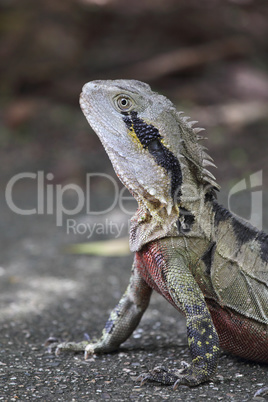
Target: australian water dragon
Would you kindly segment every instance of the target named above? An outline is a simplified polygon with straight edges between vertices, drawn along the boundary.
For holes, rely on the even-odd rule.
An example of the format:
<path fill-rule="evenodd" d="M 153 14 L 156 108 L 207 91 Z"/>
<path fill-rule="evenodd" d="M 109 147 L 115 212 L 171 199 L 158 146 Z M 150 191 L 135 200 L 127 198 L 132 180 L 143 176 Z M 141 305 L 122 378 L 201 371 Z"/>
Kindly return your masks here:
<path fill-rule="evenodd" d="M 90 81 L 84 87 L 80 99 L 81 107 L 89 123 L 99 137 L 119 178 L 138 201 L 138 210 L 131 220 L 130 237 L 130 248 L 135 254 L 130 281 L 126 291 L 108 319 L 101 338 L 97 342 L 61 343 L 56 350 L 85 350 L 85 356 L 113 351 L 133 333 L 148 305 L 153 288 L 160 293 L 177 309 L 186 316 L 188 342 L 192 358 L 191 364 L 180 371 L 168 370 L 160 367 L 140 376 L 142 382 L 153 380 L 165 384 L 173 384 L 175 388 L 180 384 L 194 386 L 211 378 L 216 371 L 220 347 L 236 355 L 261 362 L 268 362 L 268 236 L 237 218 L 217 203 L 215 193 L 220 188 L 207 168 L 214 164 L 200 144 L 199 128 L 193 128 L 195 123 L 182 115 L 167 98 L 152 91 L 147 84 L 134 80 Z"/>

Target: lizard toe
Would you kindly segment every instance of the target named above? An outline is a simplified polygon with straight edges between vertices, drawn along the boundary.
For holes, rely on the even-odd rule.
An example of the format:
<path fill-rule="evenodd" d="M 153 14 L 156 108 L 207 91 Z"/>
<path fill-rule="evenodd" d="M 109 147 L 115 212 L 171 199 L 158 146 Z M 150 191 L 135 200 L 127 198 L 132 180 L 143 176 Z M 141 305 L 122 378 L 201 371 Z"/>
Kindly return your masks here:
<path fill-rule="evenodd" d="M 89 342 L 87 341 L 83 341 L 79 342 L 63 342 L 56 345 L 56 348 L 55 353 L 57 357 L 61 352 L 61 351 L 74 352 L 84 352 L 85 349 Z"/>
<path fill-rule="evenodd" d="M 162 366 L 158 366 L 146 373 L 141 374 L 137 379 L 137 381 L 140 381 L 141 385 L 145 384 L 147 382 L 156 382 L 160 383 L 164 385 L 171 385 L 175 383 L 177 381 L 178 377 L 173 371 L 174 370 L 169 370 Z"/>
<path fill-rule="evenodd" d="M 162 366 L 158 366 L 146 373 L 141 374 L 137 379 L 137 381 L 140 381 L 141 385 L 145 384 L 147 382 L 156 382 L 160 383 L 164 385 L 173 385 L 173 389 L 176 390 L 179 385 L 186 385 L 190 387 L 196 386 L 211 379 L 211 373 L 208 375 L 206 365 L 194 364 L 187 364 L 186 366 L 184 362 L 182 369 L 167 369 Z"/>

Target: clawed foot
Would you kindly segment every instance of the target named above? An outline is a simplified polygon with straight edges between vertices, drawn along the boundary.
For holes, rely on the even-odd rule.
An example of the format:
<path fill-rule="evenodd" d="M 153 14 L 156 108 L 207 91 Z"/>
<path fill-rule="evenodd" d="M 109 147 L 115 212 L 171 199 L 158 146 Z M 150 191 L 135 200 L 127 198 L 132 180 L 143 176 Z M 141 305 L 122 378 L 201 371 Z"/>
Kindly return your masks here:
<path fill-rule="evenodd" d="M 174 391 L 180 385 L 195 386 L 199 384 L 208 380 L 209 379 L 204 372 L 202 373 L 203 369 L 196 370 L 196 367 L 192 367 L 192 365 L 189 365 L 182 362 L 183 368 L 181 369 L 174 369 L 168 370 L 162 366 L 158 366 L 153 369 L 147 373 L 141 374 L 137 379 L 137 381 L 140 381 L 141 385 L 151 381 L 160 383 L 164 385 L 173 385 Z"/>
<path fill-rule="evenodd" d="M 77 352 L 84 352 L 85 358 L 89 357 L 88 356 L 88 353 L 86 354 L 85 350 L 89 343 L 88 341 L 83 341 L 79 342 L 63 342 L 58 344 L 56 348 L 55 353 L 57 356 L 62 352 L 60 351 Z"/>
<path fill-rule="evenodd" d="M 63 351 L 72 352 L 83 352 L 86 359 L 96 353 L 105 353 L 115 350 L 100 340 L 95 342 L 90 341 L 88 334 L 85 341 L 77 342 L 60 342 L 57 338 L 51 337 L 46 340 L 45 345 L 48 349 L 50 353 L 55 350 L 56 357 Z"/>
<path fill-rule="evenodd" d="M 92 352 L 90 348 L 91 345 L 88 340 L 86 340 L 79 342 L 59 342 L 58 338 L 51 337 L 47 339 L 45 343 L 45 347 L 47 347 L 50 352 L 54 350 L 57 357 L 62 352 L 60 351 L 79 352 L 84 352 L 85 358 L 86 359 Z"/>
<path fill-rule="evenodd" d="M 143 385 L 146 383 L 151 381 L 160 383 L 164 385 L 175 385 L 178 379 L 179 371 L 180 370 L 168 370 L 164 367 L 162 366 L 158 366 L 146 373 L 141 374 L 137 379 L 137 381 L 140 381 L 140 384 Z"/>

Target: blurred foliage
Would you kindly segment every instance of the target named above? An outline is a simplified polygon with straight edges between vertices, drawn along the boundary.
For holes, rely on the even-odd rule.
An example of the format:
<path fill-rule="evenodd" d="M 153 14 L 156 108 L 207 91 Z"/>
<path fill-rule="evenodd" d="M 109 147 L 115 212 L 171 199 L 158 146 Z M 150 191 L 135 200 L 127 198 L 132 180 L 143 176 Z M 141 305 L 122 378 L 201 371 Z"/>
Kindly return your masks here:
<path fill-rule="evenodd" d="M 60 2 L 49 0 L 0 0 L 0 59 L 0 102 L 1 106 L 0 147 L 3 175 L 9 175 L 24 168 L 33 169 L 45 169 L 53 172 L 56 181 L 63 181 L 68 178 L 79 181 L 85 172 L 103 168 L 102 149 L 96 136 L 88 135 L 90 130 L 79 109 L 78 100 L 82 85 L 91 79 L 110 78 L 132 78 L 145 80 L 156 89 L 166 94 L 181 108 L 210 128 L 210 145 L 217 164 L 221 165 L 218 176 L 222 180 L 228 179 L 230 168 L 238 175 L 260 167 L 266 168 L 268 93 L 268 0 L 129 0 L 65 0 Z"/>
<path fill-rule="evenodd" d="M 194 0 L 165 1 L 141 0 L 134 1 L 96 0 L 66 0 L 62 2 L 55 2 L 51 0 L 1 0 L 0 5 L 0 24 L 2 38 L 0 52 L 1 59 L 6 61 L 0 67 L 1 78 L 1 92 L 12 98 L 15 94 L 42 93 L 73 102 L 74 93 L 87 80 L 100 76 L 105 77 L 117 74 L 124 67 L 128 67 L 142 60 L 148 60 L 153 56 L 172 51 L 228 38 L 235 39 L 238 35 L 243 36 L 244 42 L 240 44 L 243 51 L 261 65 L 267 63 L 268 11 L 267 0 L 243 1 L 202 0 L 202 2 Z M 207 55 L 207 62 L 202 63 L 204 68 L 209 68 L 210 61 Z M 198 74 L 198 67 L 193 66 L 192 74 Z M 187 73 L 188 67 L 187 60 L 182 72 Z M 217 48 L 211 49 L 216 52 Z"/>

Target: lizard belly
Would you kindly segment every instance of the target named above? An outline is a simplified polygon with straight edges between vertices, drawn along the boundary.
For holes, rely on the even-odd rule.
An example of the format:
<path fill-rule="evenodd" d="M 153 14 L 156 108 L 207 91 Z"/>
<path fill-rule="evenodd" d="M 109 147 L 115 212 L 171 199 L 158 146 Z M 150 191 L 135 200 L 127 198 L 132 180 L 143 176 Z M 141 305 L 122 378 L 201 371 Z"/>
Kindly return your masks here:
<path fill-rule="evenodd" d="M 198 275 L 195 275 L 197 281 L 205 296 L 205 299 L 220 340 L 220 345 L 224 350 L 241 357 L 261 362 L 268 362 L 268 330 L 267 325 L 242 315 L 226 306 L 222 306 L 218 303 L 216 294 L 211 291 L 211 287 L 204 283 L 198 281 Z M 175 304 L 168 289 L 166 277 L 168 269 L 164 256 L 162 254 L 163 250 L 157 241 L 145 245 L 141 251 L 136 253 L 137 268 L 140 274 L 149 286 L 160 294 L 179 311 L 182 312 L 179 306 Z"/>
<path fill-rule="evenodd" d="M 222 308 L 215 300 L 206 299 L 212 318 L 218 334 L 219 335 L 220 345 L 223 349 L 238 356 L 256 361 L 268 363 L 268 328 L 266 324 L 260 323 L 237 313 L 226 307 Z"/>

